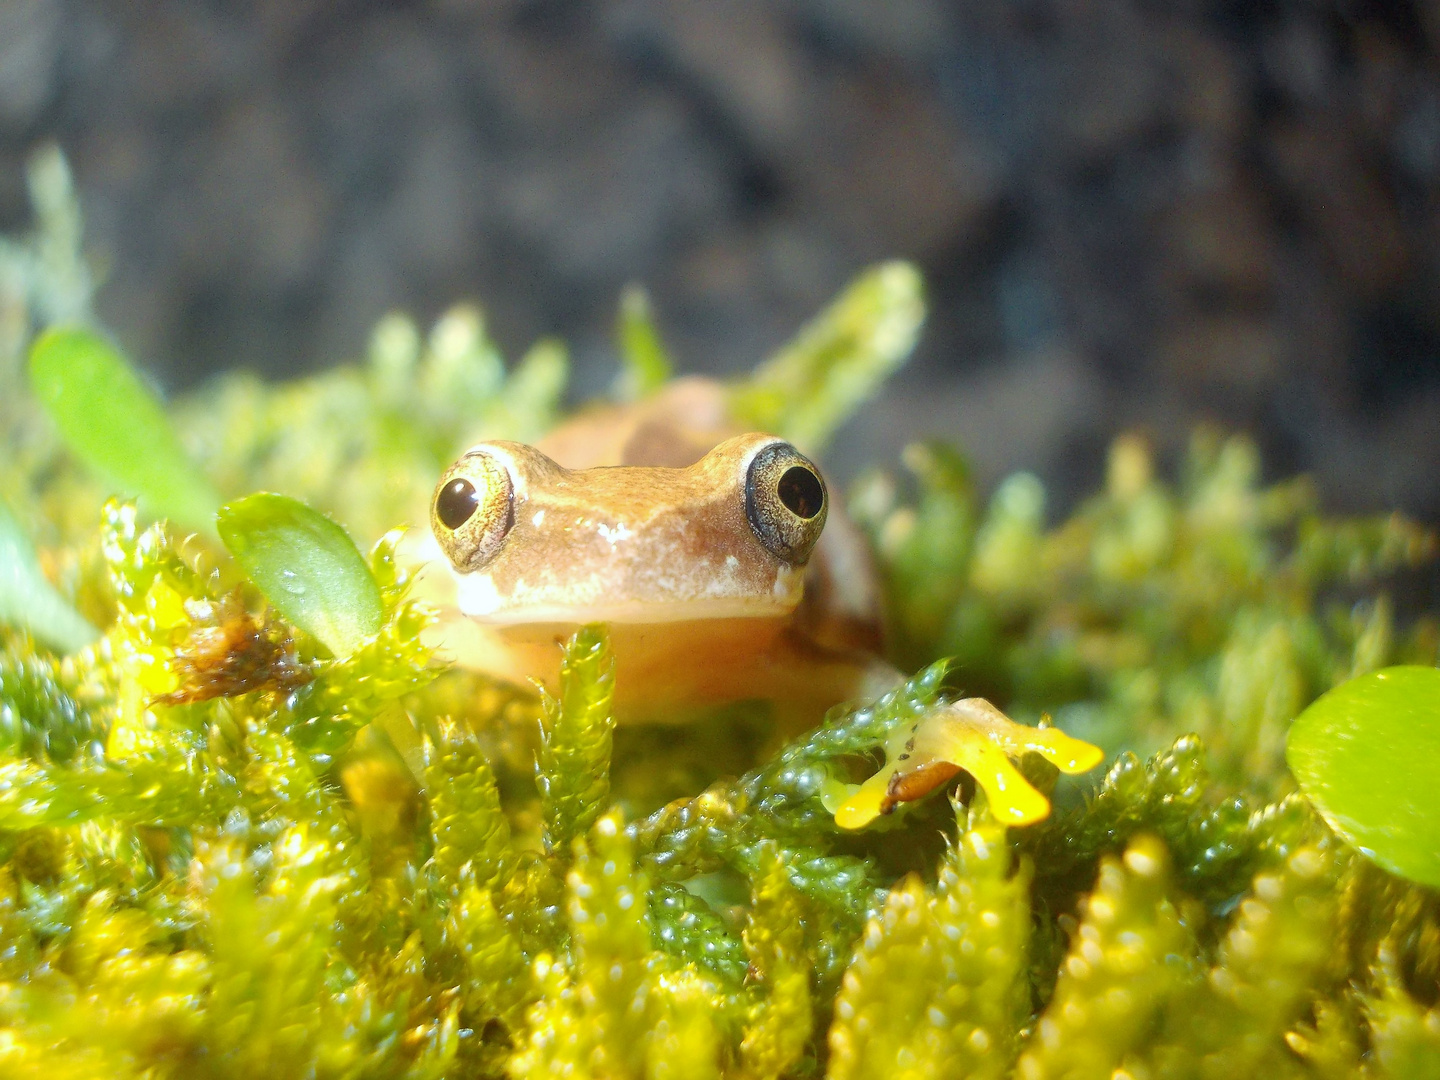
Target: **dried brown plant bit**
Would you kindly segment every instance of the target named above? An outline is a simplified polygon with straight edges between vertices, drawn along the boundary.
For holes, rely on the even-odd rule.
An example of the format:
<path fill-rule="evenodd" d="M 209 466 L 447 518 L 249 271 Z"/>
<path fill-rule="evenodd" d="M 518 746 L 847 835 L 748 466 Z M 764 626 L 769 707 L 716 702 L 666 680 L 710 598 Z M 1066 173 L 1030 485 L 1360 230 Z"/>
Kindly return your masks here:
<path fill-rule="evenodd" d="M 313 676 L 295 655 L 293 642 L 287 630 L 269 618 L 259 619 L 247 610 L 238 590 L 216 601 L 188 600 L 184 604 L 192 620 L 183 642 L 176 649 L 171 668 L 180 681 L 179 688 L 154 699 L 156 703 L 170 705 L 193 703 L 220 697 L 231 697 L 261 689 L 286 690 L 308 682 Z"/>
<path fill-rule="evenodd" d="M 960 766 L 947 761 L 930 761 L 907 772 L 896 773 L 890 780 L 880 810 L 881 815 L 891 813 L 897 804 L 917 800 L 935 790 L 963 771 Z"/>

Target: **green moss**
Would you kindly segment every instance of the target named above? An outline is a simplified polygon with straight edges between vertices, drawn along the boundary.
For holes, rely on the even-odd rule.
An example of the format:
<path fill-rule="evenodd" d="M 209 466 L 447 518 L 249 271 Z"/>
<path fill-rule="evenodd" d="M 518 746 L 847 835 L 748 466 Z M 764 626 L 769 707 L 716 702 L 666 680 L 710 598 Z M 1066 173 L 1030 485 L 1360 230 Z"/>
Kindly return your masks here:
<path fill-rule="evenodd" d="M 429 865 L 432 888 L 443 894 L 452 893 L 470 882 L 490 890 L 506 876 L 513 859 L 509 822 L 502 809 L 494 775 L 476 739 L 448 724 L 438 746 L 430 746 L 423 778 L 431 819 L 432 853 Z"/>
<path fill-rule="evenodd" d="M 584 834 L 604 810 L 610 795 L 609 775 L 614 719 L 611 709 L 614 680 L 614 663 L 603 628 L 587 627 L 572 637 L 566 648 L 560 675 L 560 698 L 544 695 L 545 729 L 536 771 L 541 794 L 545 847 L 549 850 L 565 853 L 575 838 Z"/>
<path fill-rule="evenodd" d="M 1105 1076 L 1120 1071 L 1135 1074 L 1144 1055 L 1159 1035 L 1168 1005 L 1196 983 L 1194 931 L 1169 894 L 1169 862 L 1164 846 L 1150 838 L 1140 838 L 1121 857 L 1107 856 L 1072 934 L 1071 946 L 1062 963 L 1053 995 L 1020 1059 L 1018 1073 L 1023 1078 Z"/>
<path fill-rule="evenodd" d="M 857 947 L 837 1000 L 829 1033 L 830 1075 L 838 1080 L 875 1076 L 949 1076 L 1000 1077 L 1009 1075 L 1018 1042 L 1016 1035 L 1029 1016 L 1030 996 L 1026 975 L 1030 932 L 1029 874 L 1016 871 L 1004 829 L 989 821 L 983 809 L 973 813 L 967 826 L 962 808 L 961 834 L 942 862 L 933 889 L 917 875 L 910 875 L 892 889 L 879 916 L 871 921 Z"/>
<path fill-rule="evenodd" d="M 793 883 L 779 849 L 767 843 L 759 852 L 750 907 L 743 937 L 750 968 L 755 974 L 756 987 L 743 1014 L 744 1030 L 739 1049 L 740 1073 L 749 1076 L 781 1076 L 801 1062 L 811 1037 L 814 1017 L 810 982 L 811 962 L 805 947 L 808 927 L 814 925 L 816 914 Z"/>
<path fill-rule="evenodd" d="M 534 438 L 552 422 L 564 379 L 564 352 L 545 342 L 508 370 L 474 308 L 449 312 L 426 337 L 404 316 L 383 319 L 362 364 L 286 385 L 233 375 L 167 407 L 185 451 L 226 499 L 272 488 L 330 515 L 371 552 L 344 556 L 370 612 L 336 650 L 266 606 L 267 582 L 203 537 L 189 540 L 108 494 L 47 427 L 24 380 L 23 336 L 88 310 L 75 213 L 53 158 L 35 173 L 46 207 L 39 235 L 0 250 L 26 331 L 0 343 L 0 487 L 26 575 L 103 631 L 32 639 L 10 608 L 0 629 L 0 1073 L 7 1077 L 800 1076 L 1422 1076 L 1440 1061 L 1440 894 L 1390 874 L 1347 847 L 1293 787 L 1282 752 L 1293 717 L 1338 682 L 1394 664 L 1435 665 L 1440 636 L 1434 611 L 1400 617 L 1385 596 L 1390 576 L 1433 559 L 1435 536 L 1398 516 L 1334 520 L 1303 481 L 1262 486 L 1255 449 L 1243 439 L 1199 431 L 1174 480 L 1160 477 L 1138 438 L 1116 441 L 1104 490 L 1052 526 L 1039 480 L 1021 474 L 982 500 L 959 450 L 929 443 L 907 449 L 900 474 L 869 473 L 847 501 L 878 552 L 897 662 L 917 675 L 884 699 L 836 709 L 823 725 L 777 748 L 762 711 L 742 710 L 661 734 L 612 729 L 613 670 L 604 628 L 585 628 L 567 644 L 559 696 L 544 700 L 447 669 L 421 638 L 434 616 L 409 597 L 392 527 L 421 519 L 432 481 L 456 448 L 478 437 Z M 1019 769 L 1056 804 L 1046 821 L 1007 831 L 975 796 L 968 807 L 932 797 L 855 832 L 835 825 L 836 794 L 873 772 L 894 735 L 959 693 L 986 695 L 1027 724 L 1042 717 L 1108 750 L 1104 777 L 1063 778 L 1034 756 Z M 923 315 L 914 271 L 891 265 L 869 275 L 733 395 L 734 406 L 815 446 L 903 357 Z M 621 317 L 629 394 L 644 394 L 670 368 L 638 293 Z"/>
<path fill-rule="evenodd" d="M 569 944 L 568 957 L 544 953 L 536 960 L 536 976 L 543 993 L 529 1015 L 530 1038 L 511 1061 L 513 1075 L 543 1077 L 575 1073 L 609 1076 L 642 1076 L 649 1032 L 663 1004 L 650 963 L 651 946 L 645 881 L 635 871 L 631 842 L 615 814 L 599 820 L 589 837 L 574 841 L 573 863 L 566 880 L 566 910 Z"/>

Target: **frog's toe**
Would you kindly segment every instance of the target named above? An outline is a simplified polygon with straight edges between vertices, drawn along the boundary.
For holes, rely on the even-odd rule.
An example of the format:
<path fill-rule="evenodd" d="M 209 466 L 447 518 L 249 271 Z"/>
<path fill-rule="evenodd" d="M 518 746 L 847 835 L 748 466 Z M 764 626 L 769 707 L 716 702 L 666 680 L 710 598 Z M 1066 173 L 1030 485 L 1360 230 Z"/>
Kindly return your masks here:
<path fill-rule="evenodd" d="M 1099 763 L 1104 753 L 1098 748 L 1052 728 L 1034 728 L 1015 723 L 984 699 L 971 698 L 941 706 L 892 739 L 886 747 L 887 764 L 845 799 L 835 811 L 835 820 L 842 828 L 857 829 L 890 812 L 900 803 L 916 800 L 935 790 L 962 770 L 969 772 L 986 795 L 994 817 L 1007 824 L 1024 825 L 1043 819 L 1050 811 L 1050 802 L 1025 779 L 1011 760 L 1028 751 L 1038 753 L 1064 773 L 1083 773 Z"/>
<path fill-rule="evenodd" d="M 827 797 L 825 804 L 827 809 L 833 809 L 835 821 L 841 828 L 855 830 L 862 828 L 892 808 L 893 804 L 888 798 L 887 791 L 889 780 L 893 774 L 886 768 L 882 769 L 859 786 L 839 784 L 835 793 L 838 797 L 839 805 Z"/>
<path fill-rule="evenodd" d="M 1029 735 L 1024 744 L 1024 749 L 1038 754 L 1064 774 L 1073 775 L 1087 772 L 1101 762 L 1104 756 L 1101 748 L 1068 735 L 1054 728 L 1027 728 L 1020 725 L 1014 725 Z"/>

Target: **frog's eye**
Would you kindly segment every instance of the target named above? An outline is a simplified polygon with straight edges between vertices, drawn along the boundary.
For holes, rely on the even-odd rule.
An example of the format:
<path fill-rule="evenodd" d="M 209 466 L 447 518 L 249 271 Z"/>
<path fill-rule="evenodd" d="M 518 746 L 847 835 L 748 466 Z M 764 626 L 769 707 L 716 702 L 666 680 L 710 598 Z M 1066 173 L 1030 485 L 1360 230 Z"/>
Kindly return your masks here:
<path fill-rule="evenodd" d="M 752 459 L 746 478 L 745 491 L 746 514 L 753 532 L 764 547 L 781 560 L 797 566 L 806 562 L 823 529 L 828 507 L 825 485 L 816 467 L 789 444 L 777 442 L 763 447 Z"/>
<path fill-rule="evenodd" d="M 441 478 L 432 500 L 431 523 L 434 534 L 454 567 L 461 572 L 477 571 L 496 554 L 513 524 L 513 483 L 507 469 L 492 455 L 474 450 L 460 459 Z"/>

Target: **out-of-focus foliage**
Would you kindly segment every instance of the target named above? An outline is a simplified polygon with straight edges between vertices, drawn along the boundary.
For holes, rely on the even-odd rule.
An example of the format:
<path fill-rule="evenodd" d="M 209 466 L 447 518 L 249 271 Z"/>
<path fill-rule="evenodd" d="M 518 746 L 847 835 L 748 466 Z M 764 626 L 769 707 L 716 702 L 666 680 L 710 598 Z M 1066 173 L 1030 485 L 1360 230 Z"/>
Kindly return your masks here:
<path fill-rule="evenodd" d="M 622 293 L 617 324 L 617 338 L 622 364 L 616 387 L 616 396 L 622 400 L 636 400 L 658 389 L 670 378 L 673 368 L 655 325 L 648 291 L 637 285 L 631 285 Z"/>
<path fill-rule="evenodd" d="M 44 508 L 33 506 L 36 493 L 19 485 L 30 477 L 47 473 L 62 453 L 51 423 L 29 394 L 21 391 L 28 348 L 36 332 L 55 323 L 85 324 L 90 319 L 93 275 L 81 250 L 82 222 L 67 163 L 55 146 L 37 152 L 29 163 L 28 180 L 35 221 L 32 234 L 17 238 L 0 237 L 0 423 L 3 427 L 5 469 L 0 470 L 0 498 L 5 498 L 27 532 L 42 544 L 58 538 L 63 528 L 93 526 L 99 501 L 88 502 L 77 517 L 67 514 L 74 477 L 62 474 L 46 488 Z"/>
<path fill-rule="evenodd" d="M 28 343 L 36 328 L 56 323 L 84 323 L 90 319 L 93 274 L 81 250 L 82 220 L 68 165 L 57 147 L 49 146 L 35 153 L 28 168 L 28 186 L 35 219 L 34 232 L 22 238 L 0 237 L 0 370 L 7 382 L 17 376 Z M 20 411 L 20 401 L 8 401 L 7 420 L 13 420 Z"/>
<path fill-rule="evenodd" d="M 224 497 L 274 489 L 335 517 L 371 552 L 362 570 L 379 592 L 378 619 L 353 621 L 356 640 L 336 650 L 265 604 L 265 573 L 149 520 L 78 467 L 40 416 L 17 361 L 0 372 L 6 446 L 0 478 L 31 571 L 104 632 L 96 642 L 34 641 L 11 618 L 0 630 L 0 1075 L 7 1077 L 761 1077 L 1422 1076 L 1440 1063 L 1440 893 L 1393 876 L 1347 847 L 1293 789 L 1280 754 L 1291 719 L 1327 688 L 1392 663 L 1435 664 L 1434 613 L 1396 615 L 1384 589 L 1433 554 L 1433 537 L 1400 518 L 1334 521 L 1302 482 L 1262 487 L 1250 444 L 1201 432 L 1175 483 L 1161 481 L 1138 440 L 1117 442 L 1105 491 L 1050 528 L 1037 480 L 1016 476 L 982 505 L 955 450 L 920 444 L 906 454 L 907 480 L 872 474 L 850 498 L 875 541 L 907 684 L 777 748 L 761 710 L 659 732 L 612 727 L 613 672 L 604 628 L 585 628 L 566 644 L 563 682 L 545 702 L 439 665 L 422 637 L 432 615 L 408 598 L 390 527 L 418 517 L 437 472 L 472 437 L 536 435 L 551 421 L 563 376 L 563 353 L 544 344 L 507 372 L 471 309 L 446 315 L 426 340 L 401 316 L 382 321 L 366 364 L 278 387 L 239 374 L 169 406 L 185 447 Z M 837 827 L 826 800 L 872 771 L 887 743 L 960 689 L 1106 745 L 1113 759 L 1103 780 L 1063 780 L 1048 820 L 1007 831 L 983 797 L 908 805 L 859 833 Z M 914 288 L 880 289 L 893 266 L 863 284 L 739 395 L 804 376 L 786 422 L 818 441 L 900 354 L 920 315 Z M 43 216 L 40 239 L 4 248 L 20 335 L 85 308 L 41 302 L 79 261 L 62 197 Z M 649 336 L 630 325 L 637 394 L 658 376 Z M 1032 756 L 1019 768 L 1045 790 L 1056 772 Z M 352 603 L 341 595 L 310 598 L 328 616 Z M 292 535 L 300 560 L 326 548 Z M 30 257 L 70 242 L 68 257 Z"/>
<path fill-rule="evenodd" d="M 736 415 L 749 427 L 782 435 L 808 454 L 819 452 L 833 433 L 911 354 L 925 316 L 922 281 L 914 265 L 898 261 L 882 264 L 861 275 L 831 306 L 800 331 L 795 340 L 758 368 L 750 378 L 734 388 L 731 402 Z"/>
<path fill-rule="evenodd" d="M 1433 611 L 1397 628 L 1392 603 L 1373 583 L 1434 559 L 1436 535 L 1398 515 L 1339 521 L 1321 514 L 1317 495 L 1303 479 L 1262 487 L 1256 450 L 1247 439 L 1197 431 L 1175 485 L 1159 478 L 1143 440 L 1124 436 L 1112 446 L 1106 488 L 1057 528 L 1045 528 L 1043 488 L 1027 473 L 1007 479 L 981 509 L 960 457 L 944 446 L 915 444 L 904 455 L 911 492 L 887 473 L 871 473 L 857 484 L 849 506 L 873 536 L 888 582 L 896 632 L 893 656 L 904 667 L 952 654 L 963 689 L 995 701 L 1023 723 L 1049 711 L 1060 728 L 1109 750 L 1154 754 L 1187 731 L 1201 735 L 1218 776 L 1228 784 L 1271 795 L 1284 787 L 1283 748 L 1287 725 L 1309 701 L 1343 680 L 1394 663 L 1435 664 L 1439 630 Z"/>
<path fill-rule="evenodd" d="M 477 308 L 459 306 L 440 319 L 426 337 L 403 315 L 388 316 L 375 327 L 367 360 L 290 384 L 270 385 L 243 371 L 218 379 L 179 407 L 176 417 L 190 450 L 226 495 L 268 490 L 303 498 L 368 542 L 400 524 L 423 525 L 428 520 L 427 501 L 438 475 L 466 446 L 482 439 L 534 440 L 552 424 L 568 370 L 565 349 L 555 342 L 540 341 L 508 373 Z"/>
<path fill-rule="evenodd" d="M 46 331 L 33 345 L 30 355 L 30 386 L 61 434 L 68 448 L 119 493 L 139 498 L 153 513 L 173 519 L 179 525 L 212 534 L 219 499 L 180 445 L 160 403 L 115 349 L 90 330 L 59 326 Z"/>
<path fill-rule="evenodd" d="M 32 546 L 5 502 L 0 498 L 0 622 L 25 629 L 50 646 L 62 652 L 74 651 L 94 640 L 98 633 L 74 609 L 45 577 Z"/>

